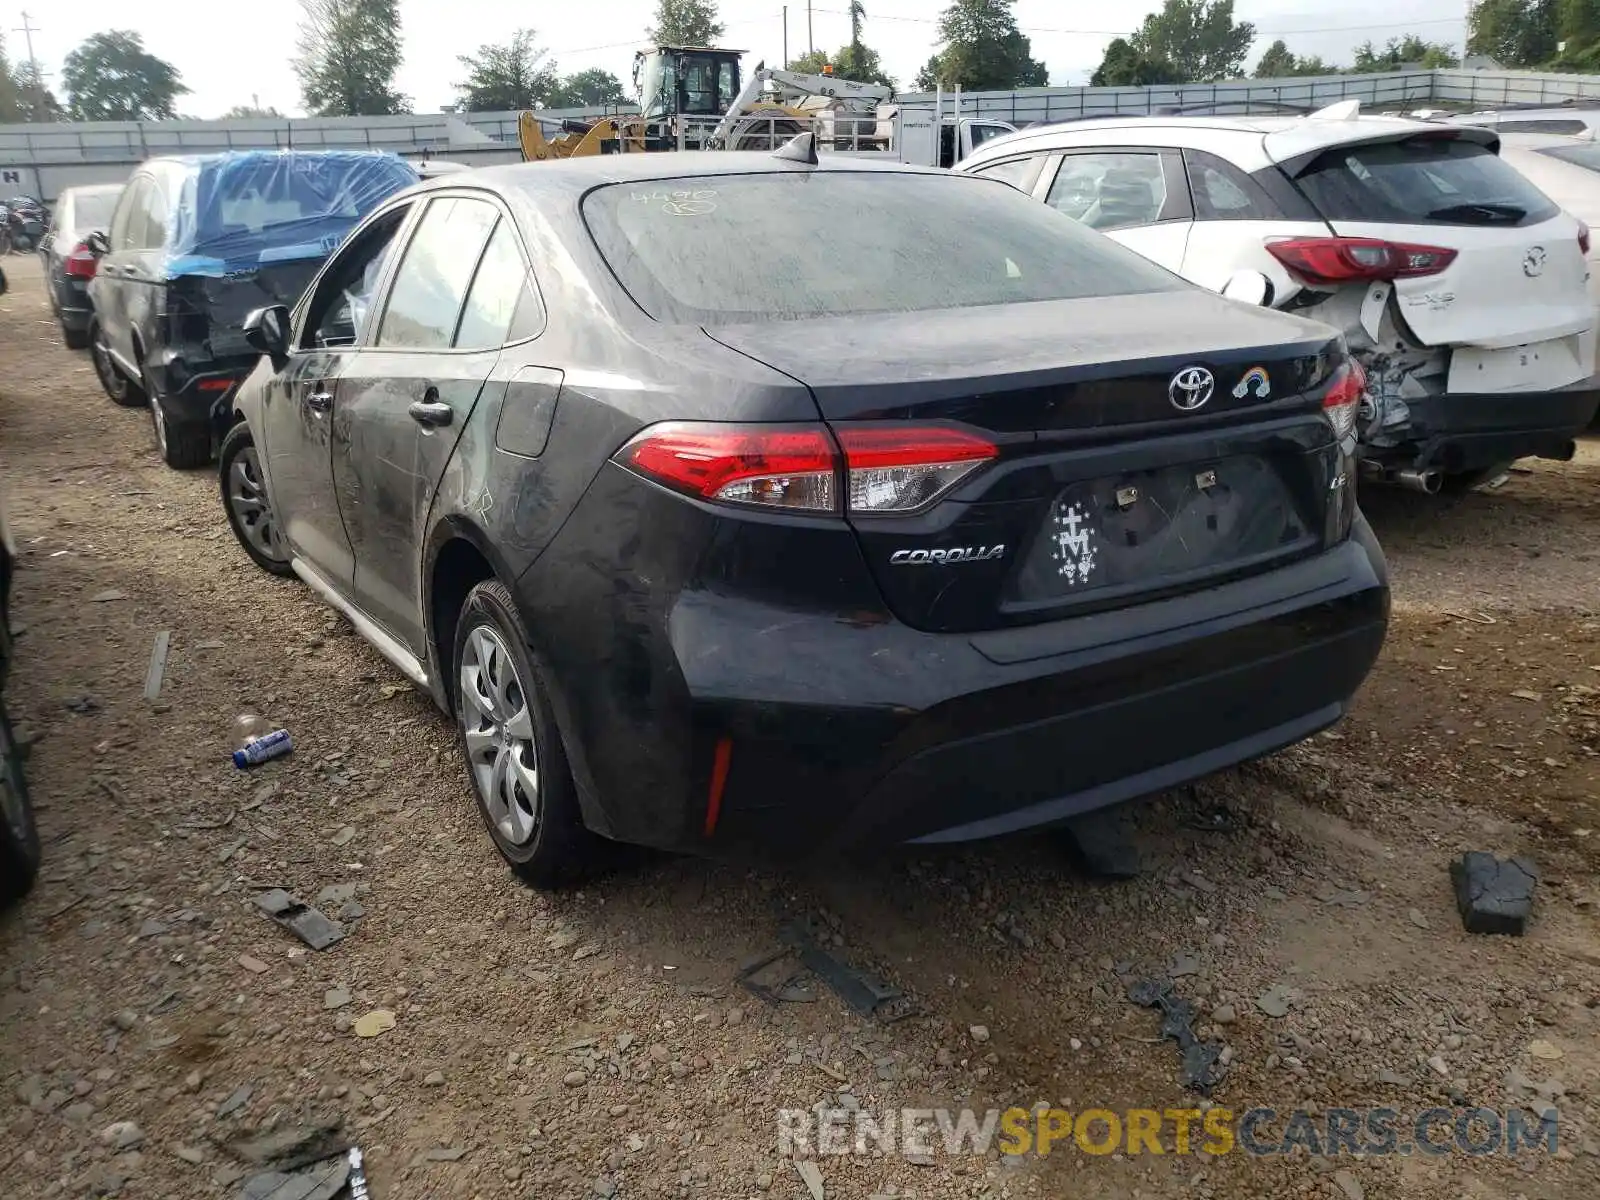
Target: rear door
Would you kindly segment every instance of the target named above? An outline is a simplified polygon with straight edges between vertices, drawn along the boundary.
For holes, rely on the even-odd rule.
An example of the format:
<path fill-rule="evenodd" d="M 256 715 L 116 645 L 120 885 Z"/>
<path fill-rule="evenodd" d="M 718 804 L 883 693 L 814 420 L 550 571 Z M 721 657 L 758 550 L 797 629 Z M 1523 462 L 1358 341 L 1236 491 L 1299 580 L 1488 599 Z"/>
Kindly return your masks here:
<path fill-rule="evenodd" d="M 446 193 L 429 200 L 394 271 L 388 293 L 376 317 L 376 332 L 348 362 L 341 376 L 334 429 L 333 470 L 339 505 L 354 553 L 354 596 L 357 604 L 418 656 L 426 653 L 419 573 L 423 528 L 442 477 L 499 355 L 509 318 L 499 319 L 504 293 L 521 285 L 527 276 L 510 221 L 487 195 Z"/>
<path fill-rule="evenodd" d="M 1452 366 L 1451 390 L 1464 390 L 1457 368 L 1467 367 L 1467 390 L 1498 391 L 1558 387 L 1587 375 L 1577 356 L 1578 337 L 1593 325 L 1579 224 L 1495 154 L 1490 133 L 1440 128 L 1332 148 L 1283 164 L 1336 235 L 1447 250 L 1455 255 L 1441 271 L 1394 282 L 1394 299 L 1400 320 L 1422 345 L 1467 347 Z M 1537 355 L 1478 353 L 1512 350 L 1540 343 Z M 1267 137 L 1266 149 L 1273 154 L 1274 137 Z"/>
<path fill-rule="evenodd" d="M 1181 271 L 1194 215 L 1178 151 L 1147 148 L 1109 147 L 1064 152 L 1046 191 L 1045 202 L 1066 215 L 1110 237 L 1173 272 Z"/>
<path fill-rule="evenodd" d="M 99 260 L 90 293 L 112 354 L 130 375 L 135 374 L 134 359 L 127 304 L 128 279 L 127 270 L 136 252 L 136 244 L 143 236 L 148 191 L 154 185 L 147 174 L 136 173 L 122 194 L 108 231 L 108 252 Z"/>

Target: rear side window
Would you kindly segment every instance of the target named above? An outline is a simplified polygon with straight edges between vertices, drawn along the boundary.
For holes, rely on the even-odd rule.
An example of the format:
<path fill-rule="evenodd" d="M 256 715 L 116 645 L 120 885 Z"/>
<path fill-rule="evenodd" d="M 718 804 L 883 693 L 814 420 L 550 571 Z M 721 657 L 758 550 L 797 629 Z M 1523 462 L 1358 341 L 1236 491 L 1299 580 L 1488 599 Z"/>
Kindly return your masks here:
<path fill-rule="evenodd" d="M 508 221 L 502 218 L 489 241 L 467 297 L 454 343 L 457 349 L 483 349 L 494 348 L 532 335 L 539 327 L 538 307 L 529 282 L 529 274 Z"/>
<path fill-rule="evenodd" d="M 426 349 L 450 348 L 472 275 L 499 211 L 492 205 L 473 199 L 447 197 L 434 200 L 428 207 L 397 269 L 376 342 L 380 347 Z"/>
<path fill-rule="evenodd" d="M 1049 205 L 1093 229 L 1105 231 L 1158 223 L 1169 196 L 1160 153 L 1105 152 L 1067 155 L 1063 160 L 1046 200 Z"/>
<path fill-rule="evenodd" d="M 1141 256 L 1083 229 L 1010 187 L 964 175 L 818 169 L 643 181 L 599 187 L 585 197 L 582 210 L 593 238 L 614 274 L 644 310 L 657 319 L 679 323 L 715 324 L 974 307 L 1021 302 L 1166 292 L 1189 286 Z"/>
<path fill-rule="evenodd" d="M 1257 220 L 1272 219 L 1275 215 L 1269 202 L 1254 180 L 1222 160 L 1203 152 L 1185 150 L 1184 155 L 1197 220 Z"/>
<path fill-rule="evenodd" d="M 1488 148 L 1473 142 L 1427 136 L 1396 142 L 1340 147 L 1324 152 L 1298 177 L 1302 189 L 1323 216 L 1332 220 L 1392 222 L 1409 224 L 1522 225 L 1542 222 L 1556 215 L 1559 208 Z"/>

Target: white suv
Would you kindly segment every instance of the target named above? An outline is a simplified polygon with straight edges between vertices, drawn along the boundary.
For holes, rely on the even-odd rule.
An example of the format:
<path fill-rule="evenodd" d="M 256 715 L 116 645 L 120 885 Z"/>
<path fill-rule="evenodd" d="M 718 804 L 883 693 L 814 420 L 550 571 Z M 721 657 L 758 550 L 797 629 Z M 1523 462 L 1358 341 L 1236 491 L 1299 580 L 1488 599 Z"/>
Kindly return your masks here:
<path fill-rule="evenodd" d="M 1352 101 L 1307 116 L 1119 117 L 1032 128 L 986 143 L 956 169 L 1002 179 L 1194 282 L 1219 290 L 1242 271 L 1265 275 L 1272 304 L 1340 328 L 1370 379 L 1360 428 L 1365 469 L 1427 491 L 1468 488 L 1520 457 L 1571 458 L 1574 440 L 1600 405 L 1600 380 L 1593 379 L 1595 310 L 1587 291 L 1589 230 L 1497 157 L 1497 134 L 1487 129 L 1361 115 Z"/>

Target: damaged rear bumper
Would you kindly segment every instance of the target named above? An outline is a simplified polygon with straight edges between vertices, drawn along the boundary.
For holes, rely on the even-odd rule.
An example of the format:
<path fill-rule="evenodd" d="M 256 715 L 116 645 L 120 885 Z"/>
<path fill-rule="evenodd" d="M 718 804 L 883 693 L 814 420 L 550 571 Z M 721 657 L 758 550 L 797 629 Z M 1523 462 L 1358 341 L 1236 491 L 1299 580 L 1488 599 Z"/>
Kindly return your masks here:
<path fill-rule="evenodd" d="M 1564 460 L 1572 458 L 1574 439 L 1588 427 L 1600 405 L 1600 375 L 1561 388 L 1542 392 L 1444 393 L 1404 399 L 1409 416 L 1404 444 L 1363 454 L 1391 467 L 1451 474 L 1484 469 L 1529 456 Z"/>

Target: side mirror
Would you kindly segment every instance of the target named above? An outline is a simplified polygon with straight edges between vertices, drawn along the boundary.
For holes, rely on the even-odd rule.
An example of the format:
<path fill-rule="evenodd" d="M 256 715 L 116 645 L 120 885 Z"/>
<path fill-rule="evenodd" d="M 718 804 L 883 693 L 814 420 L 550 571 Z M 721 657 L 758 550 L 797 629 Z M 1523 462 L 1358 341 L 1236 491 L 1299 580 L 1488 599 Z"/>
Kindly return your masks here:
<path fill-rule="evenodd" d="M 254 310 L 245 319 L 242 328 L 247 344 L 260 353 L 270 358 L 275 369 L 281 367 L 289 358 L 289 314 L 287 308 L 281 305 L 275 305 Z"/>
<path fill-rule="evenodd" d="M 105 231 L 96 230 L 89 233 L 85 239 L 84 243 L 90 254 L 97 258 L 103 256 L 109 252 L 109 242 Z"/>
<path fill-rule="evenodd" d="M 1251 305 L 1265 307 L 1270 306 L 1276 292 L 1271 280 L 1261 272 L 1250 270 L 1240 270 L 1232 275 L 1222 287 L 1221 294 L 1225 297 Z"/>

